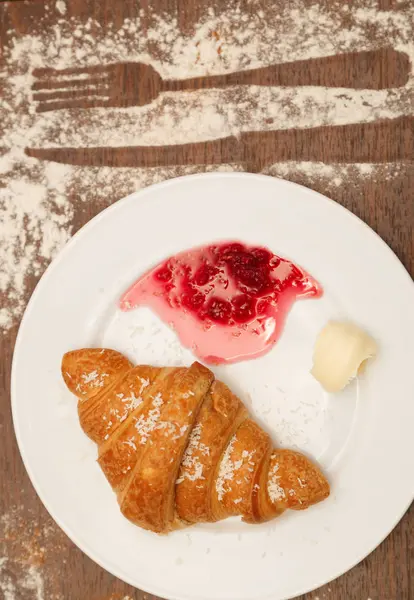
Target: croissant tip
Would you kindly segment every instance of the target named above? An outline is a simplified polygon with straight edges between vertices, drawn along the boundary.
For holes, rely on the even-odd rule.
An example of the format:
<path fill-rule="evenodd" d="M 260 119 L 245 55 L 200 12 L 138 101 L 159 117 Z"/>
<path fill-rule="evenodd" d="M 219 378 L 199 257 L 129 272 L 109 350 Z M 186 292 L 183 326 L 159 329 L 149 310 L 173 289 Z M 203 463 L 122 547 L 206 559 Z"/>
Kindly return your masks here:
<path fill-rule="evenodd" d="M 288 449 L 282 449 L 278 448 L 272 453 L 270 472 L 270 487 L 273 488 L 274 501 L 282 506 L 296 510 L 303 510 L 326 499 L 330 494 L 330 486 L 328 481 L 317 465 L 311 460 L 300 452 Z"/>
<path fill-rule="evenodd" d="M 89 398 L 95 395 L 101 390 L 108 385 L 118 376 L 120 376 L 132 367 L 132 364 L 124 355 L 117 351 L 104 348 L 83 348 L 67 352 L 62 356 L 61 370 L 63 378 L 69 390 L 84 401 Z"/>

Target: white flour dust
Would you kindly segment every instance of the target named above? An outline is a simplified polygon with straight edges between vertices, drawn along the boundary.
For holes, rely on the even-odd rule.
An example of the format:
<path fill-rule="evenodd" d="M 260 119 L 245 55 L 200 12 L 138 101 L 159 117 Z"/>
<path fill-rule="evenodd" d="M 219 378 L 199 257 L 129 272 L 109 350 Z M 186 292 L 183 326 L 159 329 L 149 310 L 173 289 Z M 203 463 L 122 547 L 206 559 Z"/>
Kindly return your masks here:
<path fill-rule="evenodd" d="M 56 8 L 57 12 L 61 14 L 61 15 L 65 15 L 67 11 L 67 7 L 64 0 L 57 0 L 56 3 Z"/>
<path fill-rule="evenodd" d="M 75 216 L 81 221 L 90 202 L 98 210 L 136 189 L 177 175 L 216 169 L 214 165 L 203 166 L 140 168 L 80 167 L 44 162 L 25 156 L 25 148 L 161 145 L 205 141 L 252 130 L 269 130 L 363 122 L 412 114 L 413 75 L 404 87 L 391 90 L 354 90 L 318 87 L 246 87 L 163 94 L 144 107 L 76 109 L 37 113 L 31 92 L 34 68 L 49 67 L 60 69 L 121 61 L 150 63 L 165 80 L 228 72 L 280 62 L 324 56 L 352 50 L 368 50 L 388 46 L 407 53 L 414 61 L 413 27 L 414 6 L 397 12 L 378 11 L 376 1 L 358 2 L 352 9 L 345 3 L 332 4 L 329 8 L 318 5 L 302 5 L 300 0 L 289 3 L 282 11 L 275 6 L 255 10 L 229 6 L 224 13 L 215 13 L 210 7 L 190 35 L 182 33 L 176 20 L 168 15 L 153 15 L 151 25 L 143 29 L 140 18 L 128 19 L 119 27 L 101 27 L 93 18 L 82 22 L 68 17 L 65 0 L 54 2 L 55 22 L 53 26 L 38 24 L 38 33 L 19 35 L 10 31 L 0 70 L 0 208 L 2 212 L 0 223 L 1 262 L 0 277 L 0 328 L 7 330 L 18 322 L 34 281 L 72 234 L 72 222 Z M 334 189 L 351 177 L 373 177 L 379 167 L 391 177 L 399 169 L 394 165 L 329 165 L 295 162 L 272 165 L 266 168 L 266 173 L 300 180 L 310 185 L 324 177 Z M 243 170 L 243 164 L 220 165 L 223 170 Z"/>
<path fill-rule="evenodd" d="M 55 575 L 50 567 L 54 560 L 59 560 L 61 564 L 66 562 L 67 550 L 67 541 L 64 535 L 50 519 L 48 524 L 41 523 L 35 512 L 22 506 L 15 506 L 0 517 L 0 598 L 7 600 L 63 600 L 60 590 L 61 581 L 57 571 Z"/>

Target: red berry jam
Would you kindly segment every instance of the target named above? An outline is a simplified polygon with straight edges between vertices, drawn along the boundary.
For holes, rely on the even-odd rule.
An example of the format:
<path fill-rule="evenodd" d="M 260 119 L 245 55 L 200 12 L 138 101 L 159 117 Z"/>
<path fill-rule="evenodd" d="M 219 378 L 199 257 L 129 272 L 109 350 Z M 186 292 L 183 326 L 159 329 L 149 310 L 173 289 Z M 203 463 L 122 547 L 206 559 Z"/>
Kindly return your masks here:
<path fill-rule="evenodd" d="M 190 347 L 198 357 L 207 363 L 229 363 L 262 355 L 274 345 L 281 333 L 286 315 L 295 300 L 302 297 L 319 297 L 323 291 L 316 281 L 299 267 L 288 260 L 275 255 L 268 249 L 235 242 L 225 242 L 212 244 L 182 252 L 168 259 L 145 274 L 121 297 L 120 308 L 125 311 L 141 305 L 149 306 L 164 321 L 173 327 L 184 346 Z"/>

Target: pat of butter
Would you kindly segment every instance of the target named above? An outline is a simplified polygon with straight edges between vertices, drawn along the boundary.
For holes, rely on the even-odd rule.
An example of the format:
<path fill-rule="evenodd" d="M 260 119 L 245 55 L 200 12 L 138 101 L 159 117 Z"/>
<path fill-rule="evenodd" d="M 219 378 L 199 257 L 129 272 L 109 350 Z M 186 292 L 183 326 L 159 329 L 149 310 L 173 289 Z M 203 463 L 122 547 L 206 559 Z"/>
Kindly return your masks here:
<path fill-rule="evenodd" d="M 365 366 L 367 360 L 375 356 L 377 352 L 377 345 L 374 339 L 367 333 L 354 324 L 346 322 L 329 321 L 319 334 L 314 347 L 312 374 L 327 392 L 339 392 L 353 379 L 360 373 Z"/>

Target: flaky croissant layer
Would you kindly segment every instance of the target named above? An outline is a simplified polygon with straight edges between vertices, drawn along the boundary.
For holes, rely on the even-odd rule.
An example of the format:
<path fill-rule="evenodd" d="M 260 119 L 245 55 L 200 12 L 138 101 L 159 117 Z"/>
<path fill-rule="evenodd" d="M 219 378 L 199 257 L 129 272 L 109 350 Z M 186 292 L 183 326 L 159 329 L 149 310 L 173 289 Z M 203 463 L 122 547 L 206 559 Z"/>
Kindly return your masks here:
<path fill-rule="evenodd" d="M 204 366 L 196 362 L 189 367 L 159 368 L 143 365 L 134 366 L 126 357 L 114 350 L 93 348 L 72 351 L 65 354 L 62 361 L 62 375 L 67 386 L 78 398 L 79 419 L 84 432 L 98 444 L 100 466 L 117 496 L 122 513 L 135 524 L 158 533 L 167 533 L 175 528 L 200 522 L 214 522 L 230 516 L 240 516 L 248 523 L 258 523 L 274 518 L 288 508 L 301 510 L 329 496 L 329 484 L 318 468 L 299 452 L 273 448 L 269 436 L 250 417 L 242 402 Z"/>

